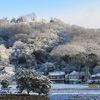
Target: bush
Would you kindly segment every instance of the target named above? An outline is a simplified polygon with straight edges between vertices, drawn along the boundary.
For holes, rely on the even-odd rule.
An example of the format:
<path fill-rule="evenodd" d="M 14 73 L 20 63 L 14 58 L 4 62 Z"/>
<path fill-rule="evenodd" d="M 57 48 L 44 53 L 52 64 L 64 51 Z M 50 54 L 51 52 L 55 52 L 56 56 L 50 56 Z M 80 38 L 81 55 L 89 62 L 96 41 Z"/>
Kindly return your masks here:
<path fill-rule="evenodd" d="M 8 80 L 2 80 L 1 85 L 3 86 L 1 87 L 5 89 L 8 88 L 9 84 L 10 84 Z"/>
<path fill-rule="evenodd" d="M 43 93 L 43 94 L 47 94 L 48 93 L 51 86 L 50 85 L 51 83 L 49 79 L 45 76 L 39 74 L 33 70 L 34 71 L 26 69 L 22 69 L 22 70 L 16 72 L 16 78 L 18 87 L 20 90 L 21 93 L 23 90 L 26 90 L 28 94 L 31 90 L 32 91 L 38 93 L 39 93 L 39 95 Z"/>

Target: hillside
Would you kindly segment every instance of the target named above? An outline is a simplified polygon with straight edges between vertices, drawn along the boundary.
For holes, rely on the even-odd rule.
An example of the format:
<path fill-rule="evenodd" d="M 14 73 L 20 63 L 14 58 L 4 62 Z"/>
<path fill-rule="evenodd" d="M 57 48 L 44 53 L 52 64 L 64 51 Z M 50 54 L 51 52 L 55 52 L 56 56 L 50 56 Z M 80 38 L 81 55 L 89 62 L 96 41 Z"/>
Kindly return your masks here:
<path fill-rule="evenodd" d="M 88 29 L 74 25 L 65 24 L 65 23 L 57 19 L 53 19 L 48 22 L 44 20 L 38 21 L 38 22 L 34 20 L 30 21 L 23 20 L 19 18 L 19 19 L 16 20 L 14 19 L 9 22 L 7 19 L 1 19 L 0 22 L 0 53 L 1 61 L 0 59 L 1 67 L 1 68 L 6 65 L 7 66 L 14 66 L 17 68 L 16 69 L 24 67 L 34 69 L 38 71 L 45 72 L 45 73 L 51 71 L 58 70 L 62 70 L 66 72 L 67 73 L 72 71 L 73 70 L 78 70 L 79 72 L 78 65 L 82 68 L 79 70 L 83 71 L 85 70 L 85 66 L 89 66 L 89 69 L 90 73 L 93 73 L 93 70 L 97 64 L 100 58 L 100 29 Z M 75 59 L 77 59 L 77 63 L 76 61 Z"/>

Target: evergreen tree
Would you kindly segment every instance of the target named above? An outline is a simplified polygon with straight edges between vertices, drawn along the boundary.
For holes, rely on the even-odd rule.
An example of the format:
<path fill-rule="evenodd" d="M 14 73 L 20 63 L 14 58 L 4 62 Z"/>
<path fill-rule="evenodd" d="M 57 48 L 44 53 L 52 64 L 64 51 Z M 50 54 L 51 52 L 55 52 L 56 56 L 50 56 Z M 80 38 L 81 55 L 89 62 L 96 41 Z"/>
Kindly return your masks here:
<path fill-rule="evenodd" d="M 43 93 L 43 94 L 47 94 L 48 93 L 51 86 L 50 85 L 51 83 L 49 79 L 45 76 L 38 74 L 36 71 L 32 70 L 34 71 L 27 69 L 25 69 L 25 68 L 21 70 L 16 72 L 16 78 L 18 87 L 21 93 L 23 90 L 26 90 L 29 95 L 30 90 L 31 91 L 38 93 L 39 93 L 39 95 Z"/>

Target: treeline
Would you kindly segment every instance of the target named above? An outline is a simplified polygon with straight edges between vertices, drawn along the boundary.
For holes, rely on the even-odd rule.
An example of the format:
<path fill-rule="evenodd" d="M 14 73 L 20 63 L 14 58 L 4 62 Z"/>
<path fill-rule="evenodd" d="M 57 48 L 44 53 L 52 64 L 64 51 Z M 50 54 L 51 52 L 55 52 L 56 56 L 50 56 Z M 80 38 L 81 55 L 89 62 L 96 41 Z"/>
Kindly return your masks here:
<path fill-rule="evenodd" d="M 32 68 L 38 71 L 44 72 L 47 73 L 50 71 L 60 70 L 64 70 L 67 73 L 72 71 L 73 70 L 85 70 L 86 65 L 87 67 L 88 65 L 90 73 L 93 73 L 93 71 L 95 67 L 98 63 L 100 58 L 100 30 L 98 29 L 86 29 L 78 26 L 66 24 L 60 20 L 55 18 L 51 19 L 49 22 L 43 19 L 39 21 L 36 20 L 36 15 L 34 13 L 23 16 L 22 16 L 16 19 L 12 17 L 11 21 L 8 21 L 7 18 L 0 19 L 0 54 L 1 60 L 0 62 L 3 68 L 5 65 L 14 66 L 16 67 L 14 68 Z"/>

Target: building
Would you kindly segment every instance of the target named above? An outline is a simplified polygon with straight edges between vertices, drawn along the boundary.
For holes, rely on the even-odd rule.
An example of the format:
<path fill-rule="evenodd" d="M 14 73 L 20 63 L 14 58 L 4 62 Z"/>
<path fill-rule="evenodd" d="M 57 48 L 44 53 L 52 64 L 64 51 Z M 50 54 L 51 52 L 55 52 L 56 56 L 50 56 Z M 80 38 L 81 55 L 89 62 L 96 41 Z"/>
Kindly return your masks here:
<path fill-rule="evenodd" d="M 97 73 L 92 75 L 92 79 L 90 80 L 89 81 L 89 88 L 100 88 L 100 73 Z"/>
<path fill-rule="evenodd" d="M 65 72 L 59 71 L 55 71 L 57 72 L 49 72 L 48 76 L 50 80 L 54 83 L 65 83 Z"/>
<path fill-rule="evenodd" d="M 82 72 L 72 71 L 71 73 L 66 75 L 65 78 L 65 82 L 69 84 L 73 84 L 82 83 L 82 77 L 84 76 L 84 72 Z"/>
<path fill-rule="evenodd" d="M 100 73 L 96 73 L 98 74 L 92 75 L 92 81 L 96 83 L 100 83 Z"/>
<path fill-rule="evenodd" d="M 50 80 L 54 83 L 62 83 L 71 84 L 75 84 L 82 83 L 82 77 L 83 77 L 85 73 L 83 72 L 72 71 L 70 74 L 65 74 L 65 72 L 60 71 L 57 71 L 53 72 L 49 72 L 48 76 Z"/>
<path fill-rule="evenodd" d="M 69 83 L 73 83 L 71 84 L 75 83 L 79 83 L 79 72 L 75 71 L 74 71 L 70 73 L 69 76 Z"/>
<path fill-rule="evenodd" d="M 7 67 L 6 68 L 5 66 L 4 71 L 10 74 L 14 74 L 14 69 L 15 71 L 14 67 L 10 66 Z"/>
<path fill-rule="evenodd" d="M 0 79 L 2 80 L 7 79 L 11 79 L 12 75 L 13 77 L 15 73 L 14 72 L 14 67 L 10 66 L 12 67 L 5 67 L 1 70 L 0 71 Z"/>
<path fill-rule="evenodd" d="M 12 75 L 8 73 L 5 71 L 0 71 L 0 80 L 9 79 L 10 79 Z"/>
<path fill-rule="evenodd" d="M 91 77 L 93 78 L 90 80 L 89 79 L 89 83 L 94 84 L 100 84 L 100 73 L 95 73 L 97 74 L 93 74 Z"/>

